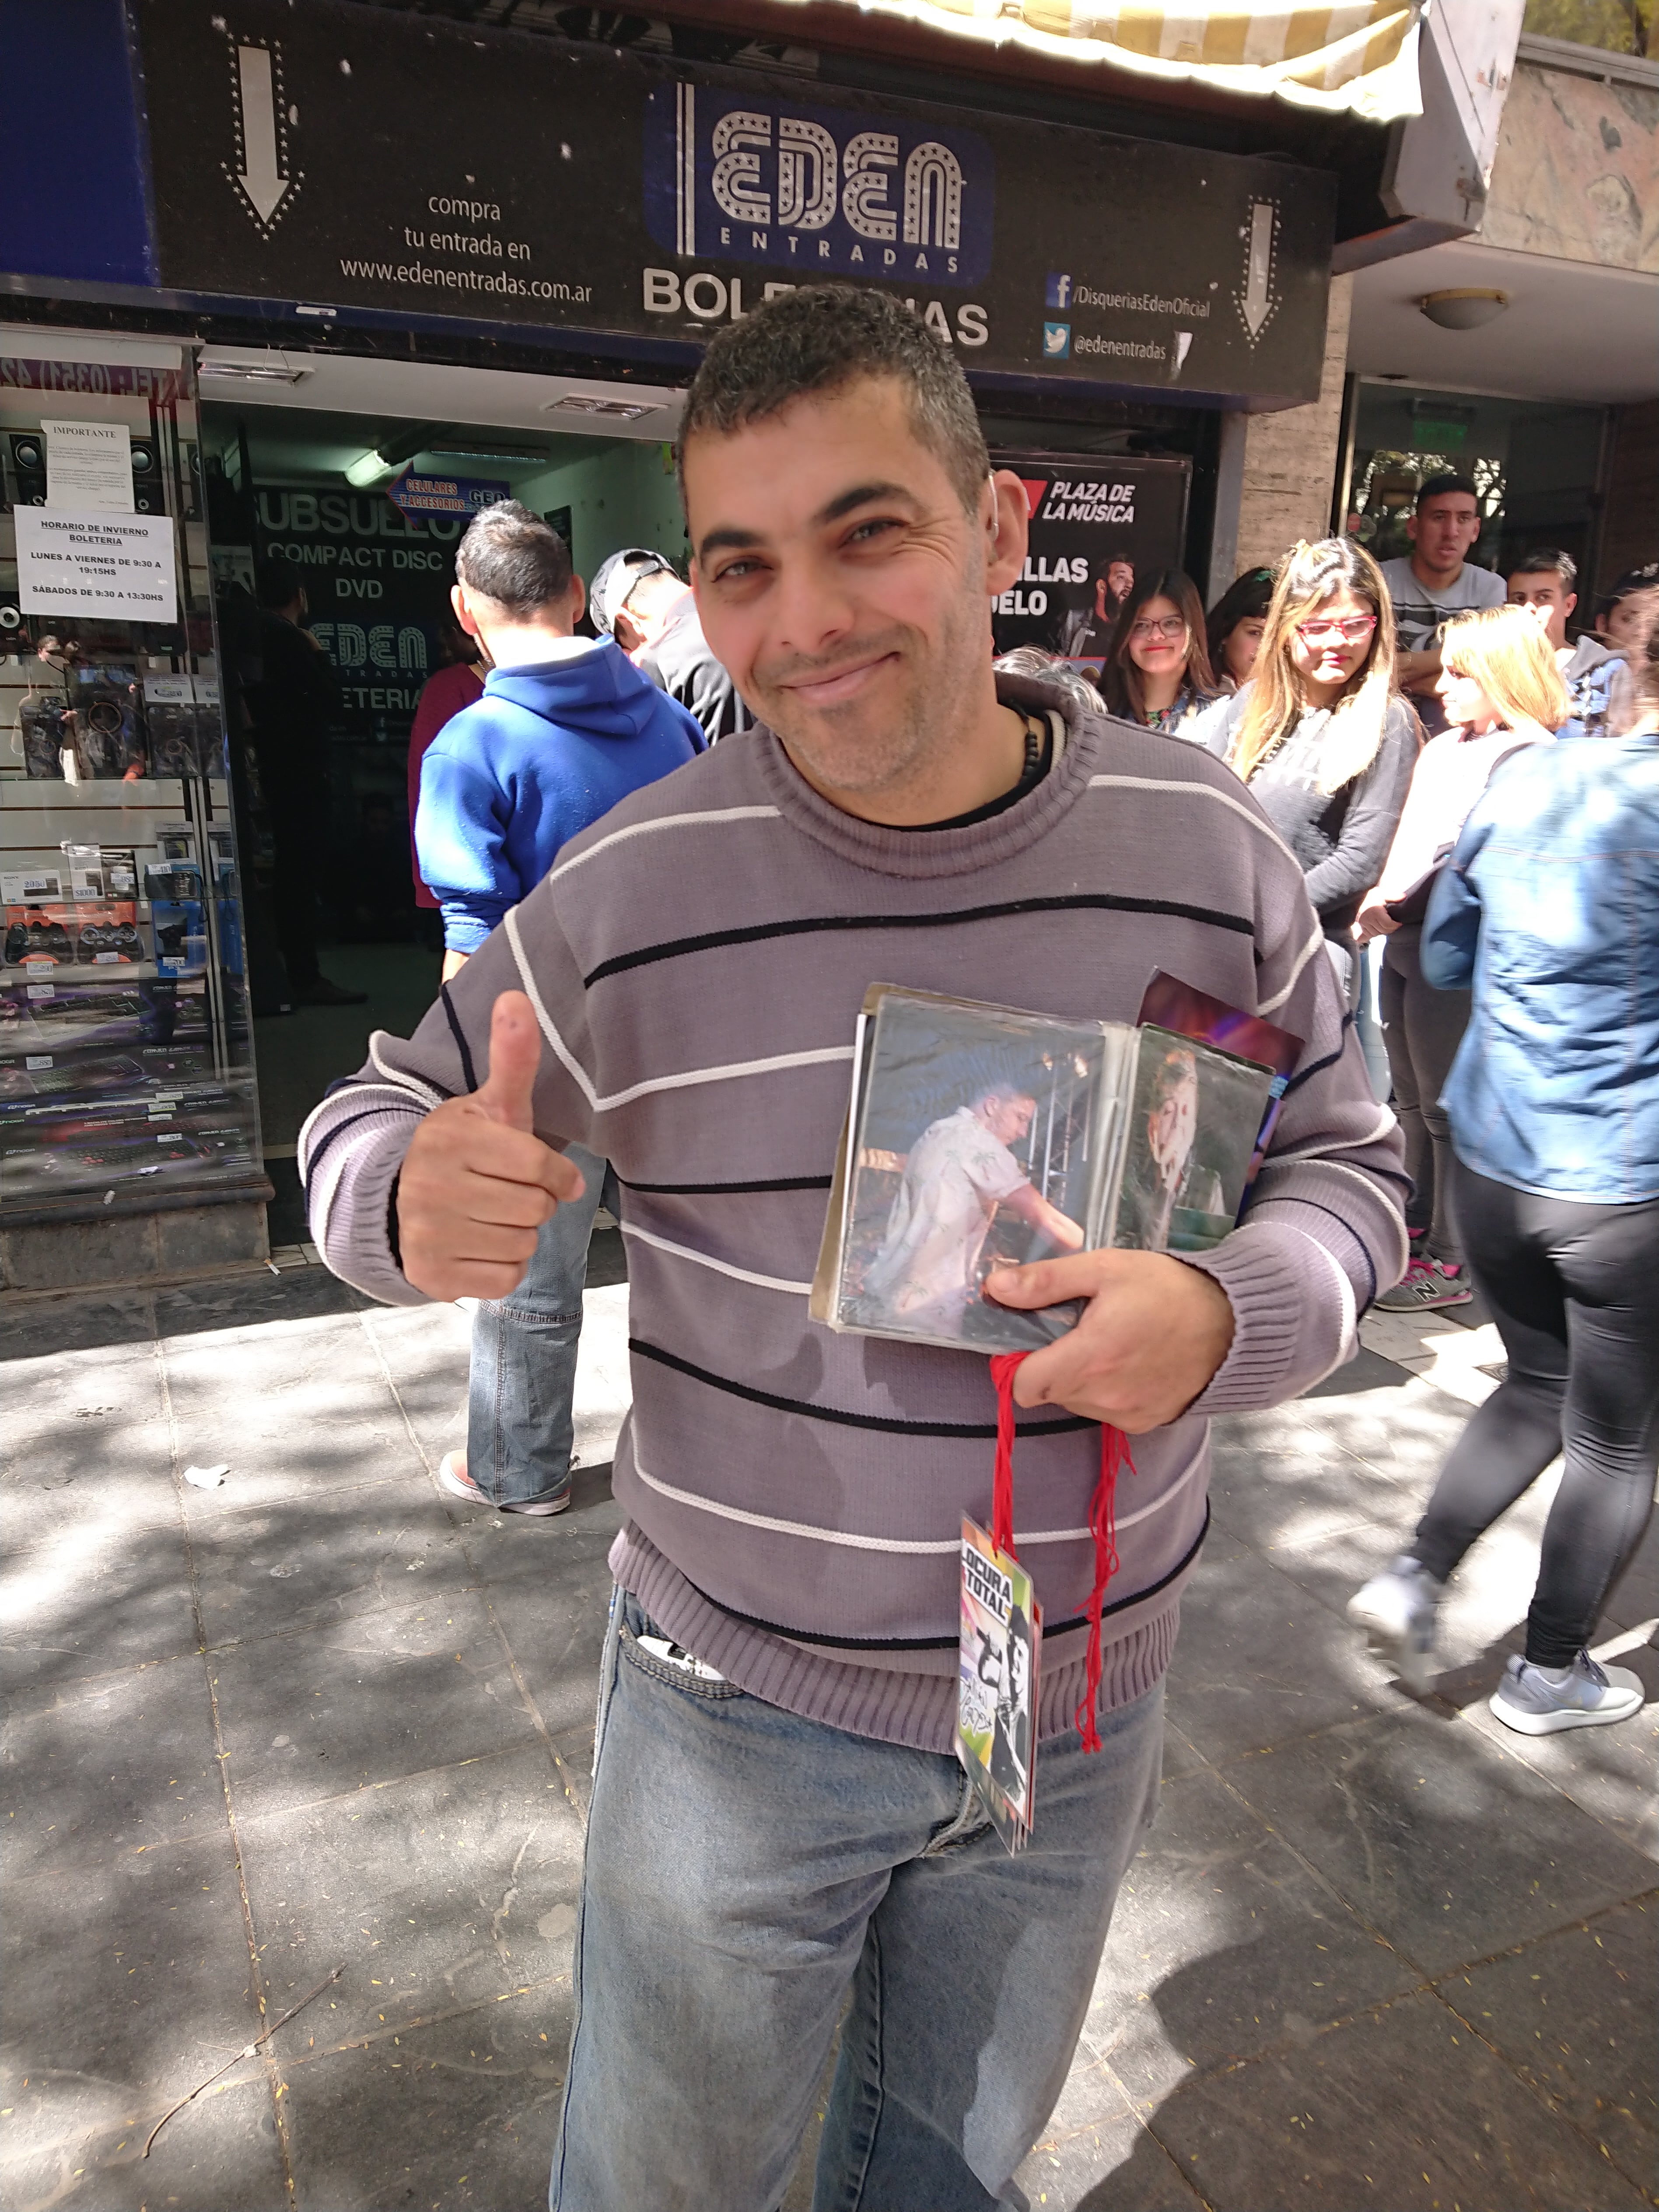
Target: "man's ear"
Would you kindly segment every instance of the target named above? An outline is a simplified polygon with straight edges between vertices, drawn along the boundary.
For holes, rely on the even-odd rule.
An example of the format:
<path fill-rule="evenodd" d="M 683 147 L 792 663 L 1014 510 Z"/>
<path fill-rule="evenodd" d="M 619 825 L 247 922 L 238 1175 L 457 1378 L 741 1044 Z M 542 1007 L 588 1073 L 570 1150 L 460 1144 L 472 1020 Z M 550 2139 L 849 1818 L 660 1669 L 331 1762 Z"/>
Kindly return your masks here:
<path fill-rule="evenodd" d="M 1018 582 L 1023 572 L 1029 546 L 1029 507 L 1023 483 L 1012 471 L 997 470 L 991 476 L 981 498 L 981 516 L 988 546 L 986 586 L 988 595 L 995 597 Z"/>
<path fill-rule="evenodd" d="M 1415 510 L 1407 516 L 1405 526 L 1407 537 L 1410 542 L 1416 544 L 1418 535 L 1419 519 Z"/>
<path fill-rule="evenodd" d="M 580 621 L 586 606 L 586 592 L 584 580 L 573 572 L 568 596 L 568 609 L 573 627 Z"/>
<path fill-rule="evenodd" d="M 458 580 L 451 588 L 450 594 L 451 604 L 457 621 L 465 633 L 476 639 L 480 637 L 481 634 L 477 618 L 471 608 L 464 586 Z"/>
<path fill-rule="evenodd" d="M 1565 597 L 1563 611 L 1564 615 L 1564 621 L 1573 614 L 1578 602 L 1577 592 L 1569 592 Z"/>

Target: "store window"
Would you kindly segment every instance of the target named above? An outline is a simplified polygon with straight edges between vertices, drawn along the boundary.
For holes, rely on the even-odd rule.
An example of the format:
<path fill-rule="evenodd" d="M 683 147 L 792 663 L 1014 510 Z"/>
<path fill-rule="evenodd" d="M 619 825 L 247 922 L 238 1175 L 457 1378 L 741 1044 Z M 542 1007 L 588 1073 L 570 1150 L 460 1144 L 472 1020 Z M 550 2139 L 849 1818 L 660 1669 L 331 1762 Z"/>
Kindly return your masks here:
<path fill-rule="evenodd" d="M 264 1194 L 249 1034 L 236 814 L 210 593 L 193 370 L 179 348 L 13 333 L 0 366 L 0 889 L 4 933 L 0 978 L 0 1224 L 10 1226 L 155 1212 Z"/>
<path fill-rule="evenodd" d="M 1392 383 L 1365 381 L 1359 386 L 1349 480 L 1347 530 L 1381 561 L 1410 554 L 1407 527 L 1419 486 L 1432 475 L 1455 471 L 1474 483 L 1484 526 L 1470 560 L 1500 572 L 1527 551 L 1544 544 L 1566 550 L 1587 574 L 1593 567 L 1596 491 L 1604 415 L 1601 409 L 1428 391 Z"/>

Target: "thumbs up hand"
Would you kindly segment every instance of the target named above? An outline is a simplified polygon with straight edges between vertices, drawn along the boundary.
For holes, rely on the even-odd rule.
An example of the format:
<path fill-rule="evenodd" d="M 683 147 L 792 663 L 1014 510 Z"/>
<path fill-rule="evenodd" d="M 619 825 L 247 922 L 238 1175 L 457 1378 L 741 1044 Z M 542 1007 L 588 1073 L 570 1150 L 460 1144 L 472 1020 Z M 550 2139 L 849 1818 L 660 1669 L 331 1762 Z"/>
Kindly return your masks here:
<path fill-rule="evenodd" d="M 574 1164 L 533 1135 L 532 1095 L 543 1045 L 532 1007 L 525 994 L 510 990 L 498 994 L 493 1008 L 488 1079 L 476 1093 L 446 1102 L 425 1116 L 404 1157 L 397 1194 L 398 1238 L 405 1278 L 433 1298 L 503 1298 L 522 1280 L 540 1229 L 561 1202 L 580 1196 L 585 1181 Z"/>

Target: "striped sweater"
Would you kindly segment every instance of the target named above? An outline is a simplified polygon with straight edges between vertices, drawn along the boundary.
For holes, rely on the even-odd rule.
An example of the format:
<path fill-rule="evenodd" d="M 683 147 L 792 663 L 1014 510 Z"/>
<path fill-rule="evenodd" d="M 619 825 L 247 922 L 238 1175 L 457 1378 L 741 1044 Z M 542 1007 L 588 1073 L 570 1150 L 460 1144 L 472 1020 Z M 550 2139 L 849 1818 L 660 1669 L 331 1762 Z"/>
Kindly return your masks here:
<path fill-rule="evenodd" d="M 1230 770 L 1197 749 L 1065 705 L 1070 739 L 1052 773 L 1014 806 L 976 824 L 921 833 L 853 819 L 813 793 L 765 728 L 731 740 L 625 801 L 564 849 L 549 876 L 489 938 L 406 1042 L 376 1033 L 368 1065 L 316 1109 L 300 1146 L 314 1238 L 337 1273 L 387 1303 L 422 1302 L 399 1270 L 387 1230 L 400 1160 L 423 1113 L 485 1079 L 492 1001 L 504 988 L 527 991 L 544 1035 L 534 1122 L 550 1144 L 577 1140 L 611 1160 L 624 1193 L 634 1399 L 612 1474 L 628 1520 L 611 1556 L 614 1573 L 666 1632 L 747 1692 L 857 1734 L 943 1751 L 953 1740 L 959 1518 L 989 1518 L 996 1405 L 984 1357 L 825 1331 L 806 1311 L 862 996 L 875 979 L 1070 1017 L 1131 1022 L 1156 968 L 1277 1022 L 1308 1041 L 1243 1224 L 1194 1262 L 1226 1288 L 1237 1317 L 1231 1354 L 1187 1415 L 1134 1443 L 1135 1474 L 1119 1487 L 1119 1571 L 1108 1593 L 1102 1708 L 1128 1703 L 1160 1678 L 1206 1524 L 1207 1414 L 1282 1401 L 1350 1356 L 1358 1315 L 1405 1267 L 1400 1142 L 1391 1115 L 1375 1103 L 1297 863 Z M 1016 1539 L 1046 1613 L 1039 1732 L 1066 1729 L 1081 1694 L 1092 1553 L 1085 1522 L 1100 1455 L 1095 1425 L 1048 1407 L 1021 1417 L 1014 1456 Z M 1020 708 L 1058 703 L 1040 684 L 1005 678 L 1001 696 Z"/>

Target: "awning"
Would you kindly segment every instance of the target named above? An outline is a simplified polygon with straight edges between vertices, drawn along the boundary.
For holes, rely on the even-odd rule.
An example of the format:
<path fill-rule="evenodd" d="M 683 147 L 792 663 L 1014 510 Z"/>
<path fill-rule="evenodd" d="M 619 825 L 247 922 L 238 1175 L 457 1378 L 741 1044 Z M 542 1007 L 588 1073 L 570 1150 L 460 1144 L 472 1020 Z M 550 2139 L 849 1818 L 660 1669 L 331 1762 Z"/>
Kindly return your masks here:
<path fill-rule="evenodd" d="M 1174 0 L 1167 6 L 1145 0 L 832 0 L 834 4 L 1000 46 L 1012 45 L 1059 58 L 1090 61 L 1164 82 L 1198 82 L 1236 94 L 1276 96 L 1299 106 L 1384 122 L 1421 113 L 1417 60 L 1418 19 L 1429 0 L 1340 0 L 1338 5 L 1250 4 L 1250 0 Z"/>

